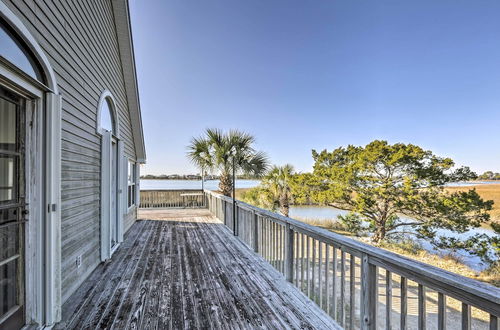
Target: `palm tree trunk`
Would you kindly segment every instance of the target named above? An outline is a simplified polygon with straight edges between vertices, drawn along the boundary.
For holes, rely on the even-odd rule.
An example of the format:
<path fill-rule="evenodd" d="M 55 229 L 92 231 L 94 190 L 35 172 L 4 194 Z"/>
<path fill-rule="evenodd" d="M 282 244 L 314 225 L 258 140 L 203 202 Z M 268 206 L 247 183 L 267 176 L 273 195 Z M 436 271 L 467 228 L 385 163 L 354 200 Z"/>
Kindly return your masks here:
<path fill-rule="evenodd" d="M 284 196 L 280 197 L 280 203 L 279 201 L 280 207 L 280 211 L 282 214 L 283 215 L 287 217 L 289 216 L 289 200 L 287 196 Z"/>
<path fill-rule="evenodd" d="M 231 197 L 232 189 L 233 185 L 232 178 L 230 174 L 231 173 L 222 173 L 220 177 L 219 187 L 220 193 L 226 196 Z"/>

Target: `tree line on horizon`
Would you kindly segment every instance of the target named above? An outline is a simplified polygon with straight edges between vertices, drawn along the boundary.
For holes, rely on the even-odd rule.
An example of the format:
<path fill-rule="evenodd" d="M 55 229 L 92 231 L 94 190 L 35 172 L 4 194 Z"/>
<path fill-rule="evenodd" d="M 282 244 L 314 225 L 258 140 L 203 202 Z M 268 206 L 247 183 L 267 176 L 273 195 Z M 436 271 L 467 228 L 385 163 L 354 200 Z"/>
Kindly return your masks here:
<path fill-rule="evenodd" d="M 140 179 L 144 179 L 169 180 L 200 180 L 203 178 L 206 180 L 218 180 L 220 175 L 206 174 L 203 176 L 200 174 L 172 174 L 168 175 L 166 174 L 156 175 L 150 174 L 140 175 Z M 249 175 L 238 175 L 238 179 L 248 180 L 255 179 L 259 178 Z"/>
<path fill-rule="evenodd" d="M 500 173 L 491 171 L 487 171 L 477 177 L 477 180 L 500 180 Z"/>

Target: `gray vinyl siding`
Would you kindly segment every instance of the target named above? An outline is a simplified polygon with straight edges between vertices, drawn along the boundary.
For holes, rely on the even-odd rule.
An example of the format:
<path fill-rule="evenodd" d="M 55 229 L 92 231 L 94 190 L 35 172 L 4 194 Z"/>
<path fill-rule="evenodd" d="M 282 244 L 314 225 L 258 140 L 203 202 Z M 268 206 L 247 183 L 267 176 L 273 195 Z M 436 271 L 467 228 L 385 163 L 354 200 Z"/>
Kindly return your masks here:
<path fill-rule="evenodd" d="M 101 147 L 100 136 L 96 134 L 97 101 L 104 90 L 109 90 L 115 98 L 120 126 L 120 137 L 124 142 L 125 155 L 136 160 L 117 37 L 112 9 L 111 0 L 90 1 L 10 0 L 5 2 L 21 20 L 35 37 L 47 56 L 54 70 L 62 98 L 62 136 L 61 167 L 62 203 L 61 207 L 62 235 L 62 288 L 63 302 L 80 285 L 100 261 L 100 169 Z M 126 218 L 124 228 L 128 229 L 135 220 L 136 213 L 134 208 Z M 76 268 L 76 257 L 82 254 L 82 267 Z"/>
<path fill-rule="evenodd" d="M 134 208 L 130 210 L 130 211 L 124 218 L 124 230 L 125 232 L 129 230 L 132 225 L 133 225 L 137 218 L 137 209 L 135 206 Z"/>

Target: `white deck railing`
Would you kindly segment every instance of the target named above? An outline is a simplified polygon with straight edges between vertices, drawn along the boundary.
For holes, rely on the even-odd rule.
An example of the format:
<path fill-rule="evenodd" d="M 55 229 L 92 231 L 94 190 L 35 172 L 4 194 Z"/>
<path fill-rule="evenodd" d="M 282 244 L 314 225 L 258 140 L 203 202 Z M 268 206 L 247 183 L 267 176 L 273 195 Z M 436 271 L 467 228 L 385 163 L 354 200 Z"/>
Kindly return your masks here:
<path fill-rule="evenodd" d="M 140 207 L 143 208 L 206 208 L 205 197 L 202 190 L 190 189 L 186 189 L 182 190 L 140 190 Z"/>
<path fill-rule="evenodd" d="M 497 330 L 500 313 L 500 289 L 496 287 L 428 265 L 305 223 L 237 201 L 236 206 L 236 216 L 233 220 L 233 199 L 205 190 L 207 207 L 213 215 L 221 220 L 245 243 L 269 262 L 290 281 L 341 325 L 350 329 L 357 328 L 367 329 L 390 328 L 406 329 L 410 327 L 419 329 L 432 328 L 445 329 L 450 318 L 454 319 L 453 324 L 461 324 L 461 329 L 475 329 L 481 327 Z"/>

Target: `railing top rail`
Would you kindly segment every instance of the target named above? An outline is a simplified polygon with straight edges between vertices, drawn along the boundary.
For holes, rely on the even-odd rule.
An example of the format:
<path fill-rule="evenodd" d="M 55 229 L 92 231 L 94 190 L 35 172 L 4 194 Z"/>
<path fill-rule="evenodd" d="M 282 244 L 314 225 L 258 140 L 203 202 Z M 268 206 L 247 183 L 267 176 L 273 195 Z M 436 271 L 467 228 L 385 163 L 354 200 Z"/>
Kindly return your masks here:
<path fill-rule="evenodd" d="M 204 191 L 200 188 L 201 189 L 141 189 L 140 192 L 146 192 L 163 191 L 161 192 L 168 191 L 168 192 L 175 191 L 191 191 L 202 192 Z"/>
<path fill-rule="evenodd" d="M 265 210 L 237 200 L 237 205 L 247 210 L 281 223 L 290 225 L 292 229 L 306 234 L 325 243 L 329 243 L 356 255 L 367 254 L 371 264 L 377 265 L 422 284 L 460 300 L 467 302 L 495 315 L 500 315 L 500 288 L 441 269 L 370 245 L 321 228 L 310 225 L 276 213 Z M 232 204 L 232 198 L 220 194 L 206 189 L 206 193 Z"/>

